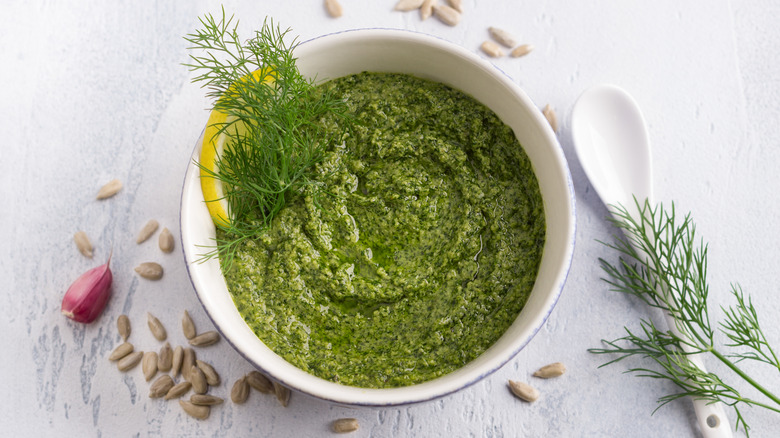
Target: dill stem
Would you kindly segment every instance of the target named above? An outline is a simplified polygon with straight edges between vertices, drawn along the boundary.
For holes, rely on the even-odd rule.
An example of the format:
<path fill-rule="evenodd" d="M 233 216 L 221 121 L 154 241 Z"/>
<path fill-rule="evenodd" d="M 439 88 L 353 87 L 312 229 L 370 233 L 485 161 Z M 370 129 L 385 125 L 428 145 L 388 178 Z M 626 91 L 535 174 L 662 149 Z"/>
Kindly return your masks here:
<path fill-rule="evenodd" d="M 744 380 L 775 403 L 780 406 L 780 398 L 779 398 L 749 376 L 734 363 L 725 356 L 715 349 L 711 349 L 710 352 Z M 757 402 L 752 403 L 756 405 L 780 413 L 780 408 Z"/>

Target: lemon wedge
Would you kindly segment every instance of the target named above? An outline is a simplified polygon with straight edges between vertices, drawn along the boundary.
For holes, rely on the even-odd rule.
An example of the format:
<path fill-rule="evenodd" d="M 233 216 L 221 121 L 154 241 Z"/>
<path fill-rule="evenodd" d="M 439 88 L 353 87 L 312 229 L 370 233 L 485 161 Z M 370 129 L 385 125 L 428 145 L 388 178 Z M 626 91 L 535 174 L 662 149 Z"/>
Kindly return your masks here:
<path fill-rule="evenodd" d="M 246 129 L 242 123 L 235 123 L 225 132 L 219 130 L 224 126 L 235 121 L 235 117 L 216 110 L 212 110 L 204 132 L 199 161 L 200 165 L 200 179 L 202 192 L 210 215 L 215 224 L 222 226 L 228 226 L 232 219 L 230 209 L 226 197 L 226 187 L 224 181 L 214 176 L 219 174 L 218 162 L 229 143 L 230 135 L 243 135 Z M 263 68 L 252 73 L 255 79 L 266 75 L 265 83 L 271 81 L 271 76 L 266 74 Z M 238 81 L 246 81 L 247 75 Z"/>

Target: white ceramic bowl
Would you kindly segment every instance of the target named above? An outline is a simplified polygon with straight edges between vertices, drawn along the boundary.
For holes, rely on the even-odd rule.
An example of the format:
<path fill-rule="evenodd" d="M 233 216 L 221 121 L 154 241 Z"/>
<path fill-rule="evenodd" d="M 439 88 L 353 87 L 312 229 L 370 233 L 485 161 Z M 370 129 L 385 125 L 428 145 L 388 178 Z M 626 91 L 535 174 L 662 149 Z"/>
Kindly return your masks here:
<path fill-rule="evenodd" d="M 181 241 L 191 281 L 205 310 L 225 339 L 252 364 L 286 386 L 315 397 L 346 405 L 381 406 L 405 404 L 434 399 L 461 389 L 480 380 L 499 368 L 519 352 L 541 327 L 551 312 L 563 288 L 573 253 L 575 230 L 574 193 L 565 157 L 555 135 L 537 107 L 513 81 L 494 66 L 470 51 L 438 38 L 408 31 L 379 29 L 365 29 L 327 35 L 300 44 L 295 50 L 299 69 L 303 74 L 321 81 L 365 71 L 406 73 L 447 84 L 469 94 L 492 109 L 515 133 L 531 160 L 539 182 L 545 207 L 547 236 L 537 280 L 525 307 L 506 333 L 482 355 L 459 370 L 434 380 L 406 387 L 387 389 L 369 389 L 340 385 L 311 375 L 291 365 L 264 345 L 246 324 L 234 305 L 216 259 L 198 264 L 205 247 L 212 246 L 215 229 L 204 202 L 195 165 L 190 163 L 185 177 L 181 205 Z M 202 139 L 197 142 L 192 158 L 198 160 Z"/>

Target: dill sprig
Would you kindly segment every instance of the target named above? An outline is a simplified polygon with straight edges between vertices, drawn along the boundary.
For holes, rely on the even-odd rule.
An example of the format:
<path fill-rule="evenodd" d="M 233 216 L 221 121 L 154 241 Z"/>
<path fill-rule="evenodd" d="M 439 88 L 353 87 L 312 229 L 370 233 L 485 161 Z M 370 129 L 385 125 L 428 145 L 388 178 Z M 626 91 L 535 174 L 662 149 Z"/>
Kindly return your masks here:
<path fill-rule="evenodd" d="M 213 100 L 213 110 L 228 115 L 226 121 L 218 124 L 216 137 L 225 133 L 227 139 L 224 150 L 217 162 L 217 172 L 196 163 L 208 176 L 221 181 L 226 188 L 225 198 L 229 206 L 231 219 L 218 225 L 225 237 L 217 239 L 216 249 L 205 255 L 205 259 L 218 256 L 225 272 L 229 270 L 237 249 L 243 241 L 260 235 L 289 200 L 303 191 L 304 186 L 319 186 L 310 176 L 311 168 L 322 160 L 324 152 L 332 142 L 339 141 L 344 131 L 329 136 L 322 122 L 327 117 L 346 118 L 346 104 L 327 93 L 317 89 L 313 81 L 302 76 L 298 69 L 292 51 L 298 43 L 294 39 L 289 45 L 284 41 L 290 29 L 283 31 L 267 18 L 251 38 L 243 42 L 238 35 L 238 19 L 226 18 L 224 8 L 219 21 L 209 14 L 199 20 L 203 28 L 185 37 L 194 53 L 190 55 L 191 63 L 185 65 L 199 74 L 193 80 L 209 90 L 207 96 Z"/>
<path fill-rule="evenodd" d="M 602 258 L 599 263 L 608 277 L 604 279 L 614 291 L 632 295 L 652 307 L 670 314 L 675 320 L 676 330 L 662 330 L 650 319 L 640 319 L 639 330 L 625 329 L 626 335 L 612 341 L 602 340 L 606 347 L 588 350 L 593 353 L 618 356 L 601 366 L 606 366 L 634 356 L 652 360 L 656 367 L 637 367 L 627 370 L 639 376 L 672 381 L 681 391 L 660 397 L 658 409 L 671 401 L 687 396 L 712 402 L 721 402 L 733 408 L 737 416 L 736 429 L 742 428 L 748 436 L 750 428 L 743 416 L 742 407 L 761 407 L 780 413 L 780 399 L 737 366 L 744 360 L 757 361 L 780 371 L 780 362 L 760 326 L 757 313 L 750 297 L 746 299 L 740 287 L 734 283 L 731 288 L 736 304 L 722 308 L 725 317 L 713 329 L 708 308 L 707 259 L 707 245 L 696 237 L 695 226 L 689 213 L 679 220 L 673 204 L 670 210 L 636 201 L 639 218 L 632 217 L 623 206 L 615 208 L 611 221 L 623 233 L 612 243 L 603 243 L 620 254 L 619 262 L 614 265 Z M 697 353 L 716 358 L 733 372 L 727 380 L 713 373 L 701 371 L 690 358 Z M 742 395 L 734 382 L 740 382 L 754 388 L 766 398 L 754 399 Z M 715 345 L 716 333 L 724 334 L 728 340 L 722 348 Z"/>

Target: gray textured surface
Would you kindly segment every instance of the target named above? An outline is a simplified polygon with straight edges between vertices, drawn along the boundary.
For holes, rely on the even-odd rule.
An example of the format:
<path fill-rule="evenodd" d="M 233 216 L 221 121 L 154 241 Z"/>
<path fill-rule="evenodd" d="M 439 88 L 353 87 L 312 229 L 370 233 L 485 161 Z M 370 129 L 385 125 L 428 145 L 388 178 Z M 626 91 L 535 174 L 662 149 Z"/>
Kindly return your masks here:
<path fill-rule="evenodd" d="M 644 109 L 653 146 L 657 198 L 693 212 L 702 235 L 710 242 L 710 272 L 713 315 L 728 296 L 729 283 L 737 280 L 753 297 L 772 341 L 780 343 L 777 267 L 779 263 L 780 173 L 775 170 L 780 160 L 780 35 L 776 23 L 780 7 L 772 1 L 585 1 L 579 2 L 465 1 L 466 13 L 459 27 L 450 28 L 433 19 L 421 23 L 416 15 L 391 12 L 395 0 L 365 2 L 342 0 L 346 15 L 337 21 L 327 18 L 319 0 L 226 2 L 226 10 L 236 12 L 247 30 L 260 24 L 267 14 L 305 39 L 337 30 L 362 27 L 406 28 L 434 34 L 475 50 L 486 37 L 488 25 L 507 28 L 537 49 L 525 58 L 495 60 L 540 106 L 551 103 L 563 124 L 559 135 L 571 167 L 577 193 L 578 243 L 568 283 L 553 315 L 532 342 L 510 363 L 475 386 L 434 402 L 394 409 L 355 409 L 333 406 L 295 393 L 287 410 L 255 392 L 246 405 L 217 407 L 208 421 L 198 422 L 182 414 L 177 405 L 147 398 L 148 387 L 139 368 L 123 375 L 105 358 L 119 341 L 114 322 L 124 312 L 135 326 L 131 339 L 141 348 L 160 348 L 145 326 L 145 311 L 152 311 L 168 326 L 172 345 L 185 342 L 177 326 L 182 310 L 189 309 L 201 331 L 211 327 L 188 281 L 181 253 L 161 254 L 153 241 L 136 246 L 134 236 L 150 217 L 177 234 L 179 193 L 188 158 L 207 117 L 207 101 L 181 63 L 187 61 L 183 35 L 196 29 L 198 15 L 218 11 L 219 2 L 8 1 L 0 7 L 0 133 L 0 193 L 2 197 L 0 267 L 3 285 L 0 289 L 0 373 L 4 378 L 0 420 L 4 436 L 79 436 L 316 436 L 328 434 L 328 421 L 345 415 L 359 418 L 363 428 L 353 436 L 507 436 L 596 436 L 697 437 L 690 402 L 678 401 L 651 415 L 656 399 L 672 388 L 621 374 L 627 364 L 599 370 L 600 359 L 585 352 L 603 337 L 619 337 L 623 324 L 634 325 L 647 309 L 605 290 L 595 259 L 610 255 L 594 240 L 609 238 L 605 209 L 590 186 L 572 150 L 568 116 L 575 98 L 589 85 L 612 81 L 630 91 Z M 113 247 L 114 295 L 102 317 L 89 327 L 73 323 L 58 314 L 62 293 L 78 275 L 105 259 Z M 564 361 L 570 371 L 560 379 L 536 382 L 543 396 L 531 406 L 513 399 L 504 386 L 507 379 L 526 379 L 535 368 L 553 361 Z M 249 365 L 223 342 L 202 352 L 228 382 L 250 369 Z M 747 412 L 757 436 L 772 436 L 780 427 L 780 416 L 753 409 Z M 139 280 L 131 268 L 149 259 L 160 262 L 167 272 L 161 282 Z M 94 261 L 82 258 L 71 241 L 74 231 L 84 229 L 96 246 Z M 93 200 L 99 187 L 114 177 L 126 185 L 117 197 L 101 203 Z M 780 388 L 777 375 L 748 365 L 774 389 Z M 223 396 L 230 390 L 225 383 L 213 392 Z"/>

